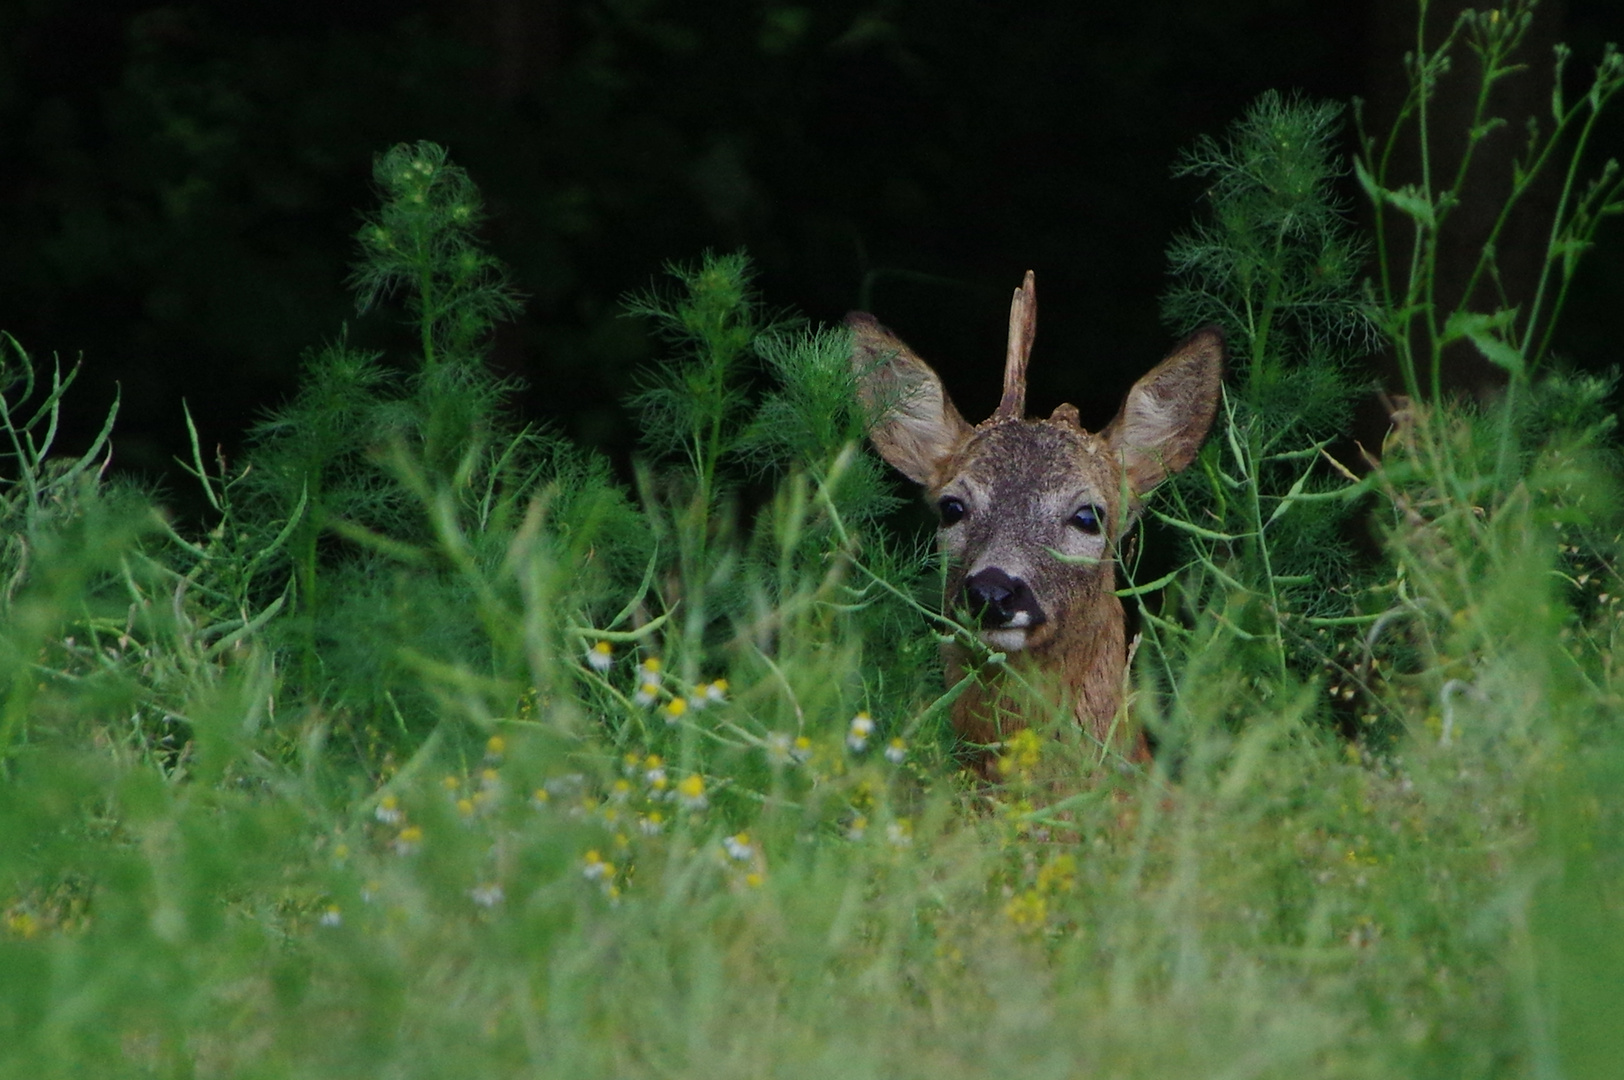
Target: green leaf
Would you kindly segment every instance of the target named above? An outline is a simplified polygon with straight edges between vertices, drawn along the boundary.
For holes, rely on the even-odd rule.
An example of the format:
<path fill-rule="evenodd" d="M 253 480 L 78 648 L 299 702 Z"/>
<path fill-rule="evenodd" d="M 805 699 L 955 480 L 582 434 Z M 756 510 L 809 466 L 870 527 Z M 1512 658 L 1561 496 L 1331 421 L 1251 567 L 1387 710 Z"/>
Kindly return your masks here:
<path fill-rule="evenodd" d="M 1406 185 L 1398 189 L 1383 191 L 1384 199 L 1403 212 L 1429 228 L 1436 228 L 1435 208 L 1432 200 L 1413 185 Z"/>
<path fill-rule="evenodd" d="M 1447 345 L 1463 338 L 1470 340 L 1487 360 L 1516 377 L 1522 377 L 1526 372 L 1526 361 L 1522 351 L 1500 336 L 1500 332 L 1508 330 L 1516 314 L 1514 310 L 1502 310 L 1492 314 L 1458 311 L 1451 314 L 1446 324 L 1441 344 Z"/>

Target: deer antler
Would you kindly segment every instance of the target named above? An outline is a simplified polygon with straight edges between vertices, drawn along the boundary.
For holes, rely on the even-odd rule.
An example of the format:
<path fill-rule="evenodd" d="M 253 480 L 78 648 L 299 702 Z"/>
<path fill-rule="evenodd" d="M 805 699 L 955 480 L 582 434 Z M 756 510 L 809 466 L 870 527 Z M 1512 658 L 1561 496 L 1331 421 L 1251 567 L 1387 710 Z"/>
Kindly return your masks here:
<path fill-rule="evenodd" d="M 1036 308 L 1034 272 L 1027 270 L 1022 286 L 1014 292 L 1011 305 L 1003 393 L 1000 403 L 992 417 L 996 420 L 1023 419 L 1025 412 L 1026 375 L 1030 353 L 1035 333 Z"/>

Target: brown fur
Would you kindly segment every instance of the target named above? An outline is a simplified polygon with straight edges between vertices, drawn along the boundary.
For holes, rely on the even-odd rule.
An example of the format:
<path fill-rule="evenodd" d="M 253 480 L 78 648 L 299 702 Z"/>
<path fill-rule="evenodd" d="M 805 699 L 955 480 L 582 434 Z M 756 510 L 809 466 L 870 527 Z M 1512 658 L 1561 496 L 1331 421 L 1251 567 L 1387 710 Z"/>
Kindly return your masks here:
<path fill-rule="evenodd" d="M 1224 355 L 1222 333 L 1215 326 L 1196 331 L 1132 388 L 1115 419 L 1097 435 L 1080 428 L 1076 407 L 1061 404 L 1048 419 L 1026 419 L 1008 405 L 1024 401 L 1025 354 L 1030 348 L 1036 311 L 1031 273 L 1013 301 L 1004 400 L 992 418 L 973 428 L 961 418 L 933 370 L 869 314 L 848 315 L 859 392 L 873 419 L 871 439 L 884 459 L 924 487 L 933 504 L 949 498 L 963 508 L 962 520 L 944 523 L 938 538 L 948 562 L 945 607 L 1010 591 L 1011 615 L 982 622 L 982 638 L 989 648 L 1006 653 L 1015 679 L 994 668 L 956 700 L 951 718 L 958 735 L 973 748 L 975 765 L 986 774 L 998 744 L 1035 713 L 1059 709 L 1069 712 L 1096 739 L 1105 742 L 1118 718 L 1126 659 L 1123 609 L 1115 593 L 1115 552 L 1150 490 L 1193 460 L 1217 410 Z M 952 645 L 947 652 L 949 680 L 957 681 L 972 662 L 967 649 Z M 1143 734 L 1136 731 L 1118 741 L 1135 758 L 1147 755 Z M 1091 508 L 1100 527 L 1093 532 L 1072 518 L 1081 508 Z M 1043 700 L 1031 701 L 1025 686 L 1035 688 Z"/>

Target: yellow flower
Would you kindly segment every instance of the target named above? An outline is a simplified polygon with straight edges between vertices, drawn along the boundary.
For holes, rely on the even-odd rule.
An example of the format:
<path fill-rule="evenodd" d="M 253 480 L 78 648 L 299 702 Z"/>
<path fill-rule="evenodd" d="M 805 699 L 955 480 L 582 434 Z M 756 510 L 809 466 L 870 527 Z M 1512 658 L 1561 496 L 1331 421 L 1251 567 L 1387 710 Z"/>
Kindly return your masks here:
<path fill-rule="evenodd" d="M 855 752 L 860 752 L 866 749 L 868 739 L 874 730 L 875 725 L 873 720 L 865 710 L 855 715 L 850 723 L 846 741 L 848 748 Z"/>
<path fill-rule="evenodd" d="M 1075 882 L 1076 860 L 1071 854 L 1062 854 L 1055 857 L 1039 871 L 1036 881 L 1036 887 L 1038 891 L 1049 894 L 1071 890 Z"/>
<path fill-rule="evenodd" d="M 399 806 L 398 801 L 394 795 L 386 795 L 380 800 L 375 812 L 376 819 L 384 824 L 395 825 L 404 821 L 405 815 Z"/>
<path fill-rule="evenodd" d="M 644 780 L 657 791 L 664 790 L 668 783 L 668 777 L 663 765 L 663 759 L 657 755 L 650 754 L 643 762 L 644 774 Z"/>
<path fill-rule="evenodd" d="M 701 809 L 707 804 L 705 793 L 705 782 L 699 774 L 691 774 L 678 784 L 677 793 L 684 805 L 691 809 Z"/>
<path fill-rule="evenodd" d="M 1007 773 L 1016 772 L 1027 773 L 1033 770 L 1041 761 L 1043 745 L 1041 737 L 1030 729 L 1024 729 L 1011 736 L 1005 743 L 1006 753 L 998 759 L 998 766 L 1001 772 Z"/>
<path fill-rule="evenodd" d="M 1019 929 L 1028 930 L 1039 928 L 1048 920 L 1048 900 L 1035 890 L 1029 890 L 1011 899 L 1005 907 L 1005 914 Z"/>
<path fill-rule="evenodd" d="M 599 672 L 607 672 L 613 663 L 613 649 L 608 641 L 600 640 L 591 645 L 587 651 L 586 658 L 588 665 L 593 669 Z"/>
<path fill-rule="evenodd" d="M 613 877 L 614 869 L 613 864 L 606 862 L 597 849 L 591 849 L 586 852 L 584 858 L 583 875 L 589 880 L 601 880 Z"/>
<path fill-rule="evenodd" d="M 679 696 L 668 702 L 664 708 L 667 723 L 674 723 L 688 710 L 688 704 L 684 698 Z"/>

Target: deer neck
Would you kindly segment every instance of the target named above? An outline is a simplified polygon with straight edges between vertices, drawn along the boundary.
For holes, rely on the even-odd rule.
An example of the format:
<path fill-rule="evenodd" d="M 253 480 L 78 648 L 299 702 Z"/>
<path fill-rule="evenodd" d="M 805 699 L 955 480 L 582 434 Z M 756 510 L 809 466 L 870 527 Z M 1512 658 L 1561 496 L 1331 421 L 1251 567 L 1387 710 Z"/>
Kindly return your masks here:
<path fill-rule="evenodd" d="M 979 682 L 967 688 L 955 703 L 952 714 L 954 727 L 969 744 L 990 748 L 1028 725 L 1027 718 L 1067 710 L 1093 737 L 1105 743 L 1110 737 L 1122 699 L 1122 682 L 1126 659 L 1123 613 L 1119 599 L 1109 591 L 1064 623 L 1060 631 L 1041 645 L 1008 656 L 1008 671 L 1001 667 L 982 668 Z M 949 670 L 955 680 L 971 670 L 970 657 L 960 647 L 950 646 L 947 657 Z M 972 761 L 986 775 L 997 750 L 982 750 Z M 1127 749 L 1135 759 L 1144 756 L 1143 736 L 1134 734 Z M 1042 697 L 1032 701 L 1033 691 Z"/>

